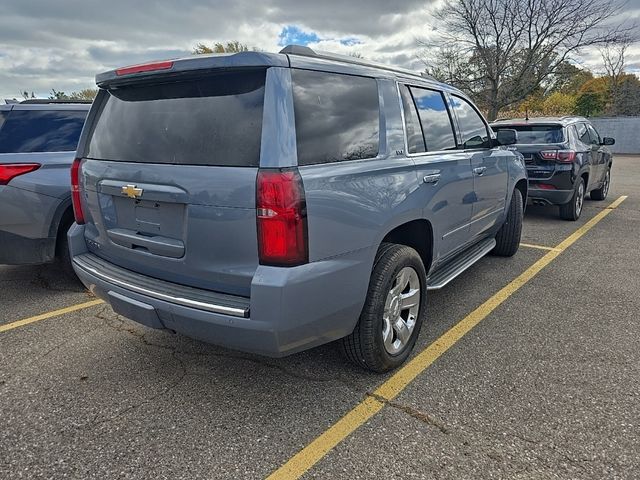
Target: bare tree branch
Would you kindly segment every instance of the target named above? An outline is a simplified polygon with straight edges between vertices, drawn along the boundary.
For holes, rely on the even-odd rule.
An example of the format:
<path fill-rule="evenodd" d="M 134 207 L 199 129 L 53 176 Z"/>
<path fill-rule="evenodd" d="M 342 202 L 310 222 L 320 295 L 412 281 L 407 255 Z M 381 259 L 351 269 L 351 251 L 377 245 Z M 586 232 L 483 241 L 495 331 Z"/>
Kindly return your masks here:
<path fill-rule="evenodd" d="M 616 1 L 588 0 L 447 0 L 435 14 L 441 36 L 428 46 L 428 52 L 423 56 L 428 72 L 437 78 L 454 84 L 472 95 L 488 112 L 492 119 L 496 117 L 500 109 L 521 101 L 537 89 L 563 65 L 586 47 L 603 47 L 618 43 L 625 38 L 630 39 L 635 25 L 625 24 L 613 24 L 612 20 L 621 12 L 622 4 Z"/>

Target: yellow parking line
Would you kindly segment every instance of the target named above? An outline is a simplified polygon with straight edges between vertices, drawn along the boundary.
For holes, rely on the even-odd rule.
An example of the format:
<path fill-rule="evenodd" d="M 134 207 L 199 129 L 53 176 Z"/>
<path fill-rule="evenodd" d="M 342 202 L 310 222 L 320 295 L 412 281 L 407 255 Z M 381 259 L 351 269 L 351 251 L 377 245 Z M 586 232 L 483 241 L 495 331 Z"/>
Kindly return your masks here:
<path fill-rule="evenodd" d="M 558 249 L 554 247 L 549 247 L 540 245 L 525 243 L 520 243 L 520 246 L 530 248 L 543 250 L 550 251 L 554 251 Z"/>
<path fill-rule="evenodd" d="M 20 320 L 11 323 L 0 325 L 0 333 L 7 331 L 26 325 L 43 320 L 66 314 L 91 307 L 100 304 L 105 303 L 101 300 L 95 300 L 79 304 L 52 311 L 35 316 Z"/>
<path fill-rule="evenodd" d="M 626 199 L 626 196 L 621 196 L 532 265 L 528 269 L 499 291 L 412 359 L 375 390 L 373 396 L 368 396 L 349 412 L 270 475 L 267 479 L 297 479 L 310 469 L 330 451 L 380 411 L 384 405 L 382 400 L 392 400 L 402 392 L 412 381 L 458 341 L 519 289 L 533 278 L 565 250 L 578 240 Z M 383 397 L 378 401 L 375 397 Z"/>

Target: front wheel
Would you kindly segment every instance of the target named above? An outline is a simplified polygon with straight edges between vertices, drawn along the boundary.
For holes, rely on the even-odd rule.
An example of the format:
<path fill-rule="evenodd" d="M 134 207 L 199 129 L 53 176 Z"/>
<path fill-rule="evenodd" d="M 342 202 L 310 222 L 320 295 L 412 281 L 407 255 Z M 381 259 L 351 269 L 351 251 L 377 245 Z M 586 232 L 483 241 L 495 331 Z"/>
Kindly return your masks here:
<path fill-rule="evenodd" d="M 583 178 L 580 178 L 577 182 L 574 188 L 574 193 L 571 200 L 567 203 L 560 206 L 560 217 L 565 220 L 574 221 L 578 220 L 581 214 L 584 202 L 585 194 L 585 183 Z"/>
<path fill-rule="evenodd" d="M 342 340 L 342 350 L 348 359 L 363 368 L 377 372 L 385 372 L 400 366 L 409 356 L 414 346 L 422 324 L 426 306 L 426 274 L 424 265 L 418 253 L 412 248 L 403 245 L 383 243 L 376 256 L 367 294 L 367 298 L 358 322 L 353 332 Z"/>
<path fill-rule="evenodd" d="M 520 244 L 524 211 L 522 193 L 516 188 L 513 193 L 506 219 L 504 223 L 496 235 L 496 245 L 492 251 L 494 255 L 509 257 L 514 255 L 517 251 Z"/>
<path fill-rule="evenodd" d="M 609 189 L 610 185 L 610 168 L 607 169 L 604 180 L 602 186 L 598 189 L 592 190 L 590 193 L 591 199 L 599 201 L 605 200 L 608 194 Z"/>

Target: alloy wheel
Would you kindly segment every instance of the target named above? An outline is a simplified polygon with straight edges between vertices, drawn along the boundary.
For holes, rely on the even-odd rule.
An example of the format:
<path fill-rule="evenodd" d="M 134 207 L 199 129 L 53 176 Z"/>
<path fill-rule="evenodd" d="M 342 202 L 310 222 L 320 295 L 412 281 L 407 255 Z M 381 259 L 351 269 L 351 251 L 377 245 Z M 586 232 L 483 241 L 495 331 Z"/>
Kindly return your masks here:
<path fill-rule="evenodd" d="M 409 342 L 416 324 L 420 307 L 421 293 L 420 281 L 417 272 L 411 267 L 404 267 L 398 273 L 386 298 L 383 317 L 382 339 L 387 352 L 392 355 L 396 355 L 403 351 Z"/>

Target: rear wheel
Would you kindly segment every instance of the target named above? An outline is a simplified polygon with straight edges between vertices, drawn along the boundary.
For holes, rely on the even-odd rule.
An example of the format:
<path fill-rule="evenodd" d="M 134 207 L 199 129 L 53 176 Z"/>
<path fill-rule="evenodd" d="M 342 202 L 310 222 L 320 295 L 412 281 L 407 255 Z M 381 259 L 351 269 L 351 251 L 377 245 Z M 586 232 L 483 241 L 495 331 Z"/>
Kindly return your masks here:
<path fill-rule="evenodd" d="M 575 221 L 579 219 L 583 207 L 585 195 L 585 183 L 583 178 L 580 178 L 576 183 L 571 201 L 560 206 L 560 217 L 566 220 Z"/>
<path fill-rule="evenodd" d="M 342 340 L 342 349 L 348 359 L 363 368 L 377 372 L 384 372 L 400 366 L 411 353 L 419 333 L 425 312 L 426 302 L 426 272 L 419 254 L 412 248 L 403 245 L 384 243 L 378 251 L 370 281 L 366 302 L 358 322 L 353 332 Z"/>
<path fill-rule="evenodd" d="M 61 223 L 59 227 L 56 242 L 56 254 L 55 261 L 58 266 L 65 275 L 70 278 L 77 278 L 73 269 L 70 255 L 67 235 L 68 231 L 73 224 L 73 218 L 66 217 Z"/>
<path fill-rule="evenodd" d="M 511 202 L 505 223 L 501 227 L 496 236 L 496 245 L 492 251 L 492 254 L 496 255 L 509 257 L 514 255 L 517 251 L 520 243 L 523 219 L 523 200 L 521 191 L 516 188 L 513 193 Z"/>
<path fill-rule="evenodd" d="M 609 189 L 610 185 L 610 166 L 606 171 L 602 186 L 598 189 L 592 190 L 590 193 L 591 199 L 600 201 L 605 200 L 608 194 Z"/>

